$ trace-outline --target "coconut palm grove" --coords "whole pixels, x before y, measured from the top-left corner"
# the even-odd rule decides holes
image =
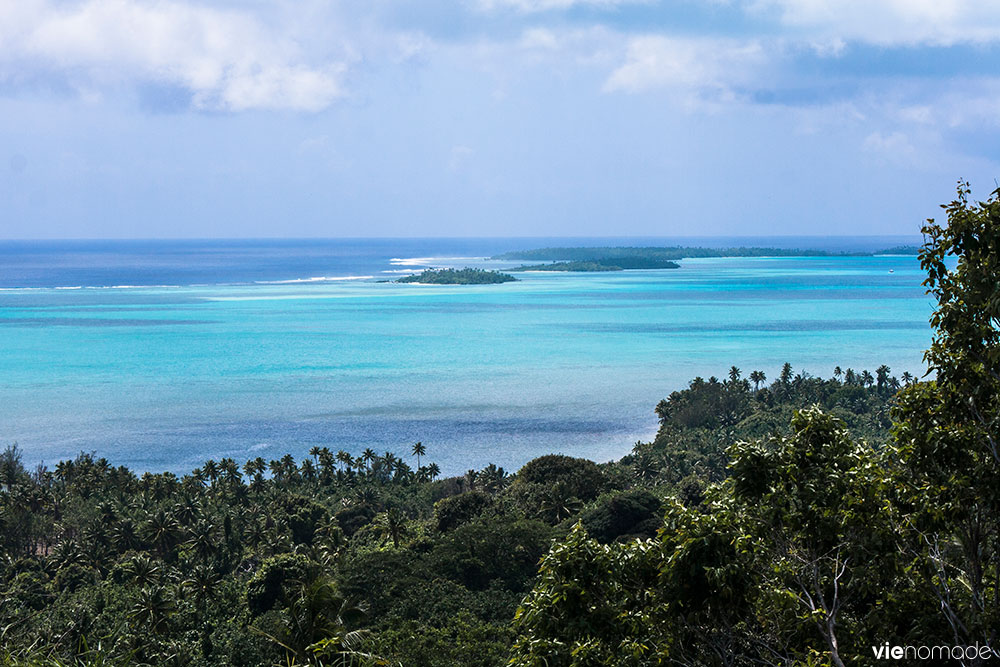
[[[651,405],[659,419],[659,432],[619,461],[600,464],[555,453],[532,460],[516,471],[491,466],[443,479],[432,446],[417,442],[405,451],[349,453],[315,446],[304,459],[208,460],[187,475],[136,473],[92,453],[29,470],[16,443],[7,446],[0,459],[0,664],[26,667],[148,665],[204,666],[347,665],[574,667],[672,665],[858,665],[904,658],[910,663],[985,665],[1000,652],[1000,210],[1000,190],[978,203],[963,182],[942,223],[927,221],[920,258],[934,307],[926,376],[852,366],[849,349],[828,379],[802,374],[791,358],[778,377],[768,377],[746,358]]]

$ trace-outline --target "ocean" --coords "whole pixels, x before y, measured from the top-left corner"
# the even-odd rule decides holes
[[[773,378],[786,360],[798,371],[829,378],[835,366],[873,370],[881,364],[922,376],[922,352],[932,340],[928,320],[932,307],[917,260],[909,256],[685,259],[680,269],[605,273],[523,273],[517,283],[479,286],[406,285],[383,282],[427,266],[506,268],[519,263],[485,259],[504,251],[559,245],[745,245],[855,251],[918,243],[913,237],[634,239],[395,239],[196,241],[0,241],[0,446],[18,442],[27,463],[50,465],[85,450],[138,471],[188,472],[209,458],[303,457],[314,444],[358,454],[367,447],[407,458],[413,442],[421,441],[446,475],[494,463],[511,471],[541,453],[562,453],[602,461],[621,457],[656,432],[655,403],[697,376],[725,377],[731,365]]]

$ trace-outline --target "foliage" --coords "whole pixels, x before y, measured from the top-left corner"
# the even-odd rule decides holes
[[[402,283],[441,284],[461,284],[465,285],[488,284],[496,284],[515,281],[518,279],[506,273],[494,271],[470,268],[456,269],[428,269],[418,274],[409,275],[399,279],[395,282]]]
[[[758,370],[743,382],[739,368],[731,367],[728,381],[698,379],[657,406],[662,428],[653,444],[638,443],[631,461],[636,478],[648,484],[677,481],[682,492],[690,479],[709,480],[692,502],[670,501],[657,540],[600,544],[579,525],[543,559],[537,583],[518,611],[512,665],[826,665],[868,664],[873,646],[996,646],[1000,615],[1000,457],[997,449],[1000,399],[1000,190],[984,203],[970,205],[968,186],[960,183],[958,200],[947,206],[948,226],[928,222],[920,258],[938,306],[931,320],[936,335],[926,357],[933,379],[920,383],[904,375],[905,387],[893,401],[898,384],[884,364],[874,372],[836,369],[833,381],[793,375],[790,364],[768,388]],[[778,422],[794,403],[815,405],[792,413],[785,429]],[[989,659],[980,653],[960,663],[979,666]]]

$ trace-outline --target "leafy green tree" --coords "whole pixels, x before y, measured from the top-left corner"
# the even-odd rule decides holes
[[[925,358],[935,379],[915,384],[900,392],[896,413],[895,441],[896,475],[902,486],[897,504],[904,547],[938,605],[955,644],[995,643],[1000,622],[1000,448],[1000,300],[1000,189],[985,202],[970,204],[968,183],[959,183],[957,199],[946,206],[947,226],[929,220],[923,231],[926,242],[920,253],[921,266],[929,273],[925,284],[938,303],[931,320],[935,335]]]
[[[388,664],[362,650],[365,632],[355,627],[364,617],[364,612],[341,595],[332,581],[323,577],[317,577],[310,580],[296,582],[285,613],[278,617],[277,627],[265,629],[257,628],[259,632],[284,649],[289,664],[321,665]]]

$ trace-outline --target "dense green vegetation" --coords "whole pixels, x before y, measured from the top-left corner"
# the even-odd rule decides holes
[[[754,247],[713,248],[672,246],[668,247],[552,247],[508,252],[491,258],[499,260],[553,261],[605,263],[623,268],[675,268],[670,266],[658,266],[654,264],[687,258],[730,257],[815,257],[838,256],[867,256],[887,254],[905,254],[916,255],[920,248],[913,246],[899,246],[875,253],[865,252],[834,252],[821,250]],[[643,266],[643,262],[654,265]]]
[[[533,265],[526,265],[507,270],[514,271],[600,272],[615,271],[621,271],[627,269],[673,269],[680,268],[678,264],[671,261],[652,258],[638,257],[624,257],[612,259],[597,259],[590,261],[557,262]]]
[[[920,260],[928,275],[925,285],[939,303],[931,321],[936,335],[925,357],[934,379],[909,384],[897,394],[887,420],[880,409],[860,421],[872,439],[849,430],[858,419],[849,387],[814,385],[819,393],[806,399],[815,406],[794,412],[787,429],[775,430],[767,418],[755,427],[764,438],[741,440],[745,403],[723,388],[670,398],[657,409],[664,421],[711,427],[734,423],[734,435],[704,459],[684,455],[688,439],[668,436],[664,453],[683,483],[680,492],[670,499],[655,539],[606,544],[582,522],[543,559],[537,584],[518,610],[512,665],[818,665],[879,664],[880,649],[910,664],[984,665],[997,657],[1000,622],[1000,296],[1000,189],[985,203],[970,205],[968,186],[961,184],[958,199],[947,207],[948,226],[928,222]],[[785,372],[771,395],[788,386]],[[892,387],[880,368],[877,385]],[[656,443],[639,455],[657,456]]]
[[[417,274],[406,276],[395,281],[401,283],[442,284],[476,285],[481,284],[497,284],[518,280],[513,276],[501,272],[470,268],[461,269],[429,269]]]
[[[304,460],[209,461],[188,475],[136,474],[87,453],[48,469],[26,470],[15,445],[0,454],[0,665],[480,665],[484,666],[809,665],[873,664],[872,646],[1000,646],[1000,446],[1000,190],[986,204],[969,204],[965,187],[948,209],[949,225],[927,224],[921,260],[938,307],[932,319],[935,337],[926,357],[932,376],[923,381],[889,370],[834,369],[832,379],[812,377],[785,365],[774,379],[732,366],[723,378],[697,379],[657,404],[658,434],[619,462],[600,464],[561,455],[540,456],[512,475],[495,466],[444,479],[423,443],[414,444],[405,457],[367,450],[356,456],[315,446]],[[978,666],[987,658],[953,661]]]
[[[725,444],[733,438],[785,430],[794,406],[817,400],[848,421],[859,435],[884,440],[896,381],[884,368],[875,373],[850,371],[828,381],[792,373],[790,367],[769,386],[758,371],[746,378],[734,367],[725,381],[696,379],[656,407],[662,425],[654,442],[640,444],[621,462],[601,465],[556,454],[532,460],[513,476],[494,466],[441,480],[424,444],[413,446],[407,463],[395,454],[366,451],[358,456],[316,447],[305,460],[209,461],[188,475],[150,474],[139,476],[86,453],[53,469],[24,470],[16,447],[7,448],[0,464],[1,594],[0,625],[7,663],[162,664],[210,665],[335,664],[349,656],[358,664],[449,665],[504,665],[516,634],[510,620],[536,581],[538,560],[578,522],[601,544],[654,537],[672,496],[697,504],[711,481],[724,478],[728,460]]]
[[[920,251],[920,246],[903,245],[895,246],[881,250],[875,253],[875,255],[918,255]]]

